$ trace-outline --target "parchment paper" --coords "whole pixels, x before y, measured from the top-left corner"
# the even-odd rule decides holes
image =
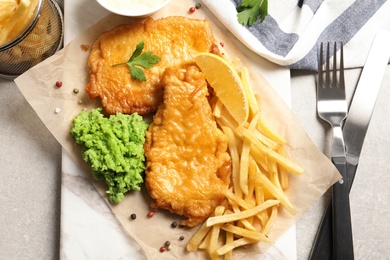
[[[197,259],[203,256],[202,252],[187,253],[184,248],[188,240],[197,228],[190,229],[184,228],[171,228],[171,223],[180,218],[162,210],[155,212],[154,218],[145,218],[146,214],[150,211],[150,200],[144,187],[142,192],[130,192],[119,205],[113,205],[108,202],[105,192],[106,188],[104,184],[93,179],[87,165],[82,161],[80,149],[70,137],[69,132],[72,118],[83,109],[89,110],[100,105],[98,101],[90,101],[84,89],[89,79],[87,63],[89,52],[82,49],[81,45],[91,46],[101,33],[110,29],[117,25],[125,23],[132,24],[141,20],[114,15],[109,15],[66,46],[59,52],[19,77],[15,81],[21,91],[38,115],[54,136],[75,161],[88,172],[92,183],[107,202],[126,231],[140,244],[149,259],[162,259],[166,257],[170,259]],[[293,114],[288,107],[259,73],[255,68],[255,64],[251,64],[234,46],[231,42],[216,26],[212,16],[201,10],[197,10],[196,14],[188,14],[188,5],[179,4],[180,1],[174,1],[165,8],[153,16],[157,18],[172,15],[180,15],[209,20],[215,33],[217,40],[225,43],[223,49],[231,58],[238,57],[250,70],[254,88],[261,96],[263,113],[266,119],[275,131],[285,136],[288,143],[286,150],[289,157],[305,169],[305,173],[299,176],[291,175],[290,180],[290,188],[287,193],[291,201],[297,209],[297,214],[293,216],[282,209],[270,237],[274,242],[305,213],[340,176],[333,165],[312,142]],[[270,244],[260,243],[256,245],[238,250],[234,259],[246,258],[251,259],[268,248]],[[161,254],[158,250],[164,240],[170,240],[173,248],[166,254]],[[132,213],[136,213],[138,217],[135,221],[128,218]],[[63,86],[59,89],[55,85],[56,81],[63,81]],[[178,240],[181,235],[186,236],[184,241]],[[76,94],[72,91],[76,88],[80,91]]]

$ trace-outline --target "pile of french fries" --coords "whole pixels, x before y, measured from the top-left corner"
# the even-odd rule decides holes
[[[226,199],[223,204],[217,207],[213,213],[203,224],[192,237],[187,245],[187,251],[193,251],[199,249],[206,250],[211,259],[220,259],[223,255],[225,259],[233,259],[233,250],[239,247],[260,242],[272,243],[268,236],[282,206],[292,215],[296,215],[296,210],[284,192],[289,188],[289,173],[296,174],[302,174],[304,169],[285,157],[284,146],[286,140],[270,129],[262,116],[259,96],[253,92],[248,68],[239,66],[239,60],[234,60],[233,64],[241,78],[249,106],[249,114],[248,121],[241,125],[232,117],[220,101],[215,97],[212,103],[214,115],[219,125],[227,137],[232,163],[232,183],[226,194]]]
[[[37,4],[38,0],[0,0],[0,46],[12,40],[18,36],[27,26],[31,21],[35,11]]]
[[[13,63],[18,64],[27,61],[33,65],[38,63],[44,59],[47,55],[51,53],[60,39],[62,26],[60,20],[55,18],[51,13],[51,10],[48,2],[44,2],[39,16],[37,16],[39,0],[0,0],[0,46],[12,42],[23,34],[28,26],[36,19],[30,31],[28,31],[28,35],[23,35],[22,41],[18,41],[10,48],[1,54],[0,61],[8,64]]]

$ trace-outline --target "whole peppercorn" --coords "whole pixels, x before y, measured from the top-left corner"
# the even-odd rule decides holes
[[[171,225],[172,228],[175,228],[179,225],[177,221],[173,221]]]
[[[180,240],[184,240],[184,236],[180,236],[179,240],[180,238]]]
[[[151,212],[148,212],[147,216],[149,217],[153,217],[154,216],[154,212],[153,211],[149,211]]]
[[[167,241],[163,244],[167,247],[169,247],[171,243],[169,242],[171,241]]]
[[[131,213],[131,217],[130,215],[131,219],[133,219],[133,220],[137,218],[135,217],[137,217],[135,213],[133,213],[132,215]]]
[[[55,84],[55,86],[59,88],[62,87],[62,82],[61,81],[57,81]]]
[[[160,247],[160,252],[165,252],[166,250],[167,249],[163,246]]]
[[[201,5],[201,3],[197,3],[195,6],[196,9],[200,9]]]
[[[189,9],[189,13],[194,13],[196,9],[195,7],[190,7]]]

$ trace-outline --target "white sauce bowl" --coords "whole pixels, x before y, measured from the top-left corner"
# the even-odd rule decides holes
[[[167,5],[171,0],[97,0],[98,3],[104,8],[113,13],[120,15],[134,17],[142,17],[146,16],[151,15]]]

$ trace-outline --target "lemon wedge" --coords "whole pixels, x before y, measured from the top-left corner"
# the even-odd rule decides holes
[[[229,112],[235,119],[239,125],[243,125],[248,120],[249,112],[249,107],[247,98],[245,94],[243,83],[240,77],[232,65],[228,61],[217,55],[210,53],[200,53],[195,56],[195,61],[200,68],[206,79],[215,92],[217,96]]]

